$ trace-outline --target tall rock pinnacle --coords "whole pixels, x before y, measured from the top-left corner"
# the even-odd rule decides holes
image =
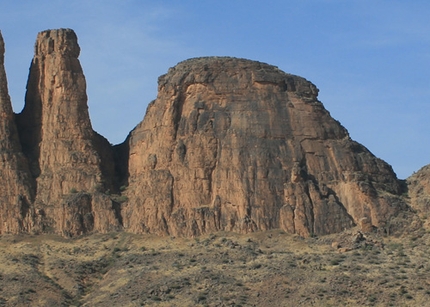
[[[5,51],[3,39],[0,31],[0,155],[1,159],[0,168],[0,233],[10,232],[17,233],[23,231],[29,231],[33,225],[33,213],[32,203],[34,196],[32,189],[33,186],[27,162],[22,152],[14,119],[10,98],[8,93],[7,82],[4,66],[4,55]]]
[[[45,228],[50,227],[59,232],[78,234],[97,229],[97,218],[100,213],[94,210],[94,201],[88,193],[112,188],[114,165],[110,145],[107,141],[92,130],[88,112],[85,78],[78,58],[80,50],[75,33],[69,29],[49,30],[39,33],[36,41],[34,58],[31,64],[24,110],[16,117],[23,149],[30,163],[30,170],[36,181],[36,195],[35,206],[46,218],[43,223]],[[73,220],[78,220],[77,225]]]
[[[97,155],[92,152],[90,143],[93,135],[88,113],[85,79],[78,58],[80,51],[75,33],[71,30],[61,29],[62,30],[46,31],[39,33],[35,48],[35,55],[30,68],[30,74],[27,86],[26,103],[22,112],[18,117],[21,138],[25,152],[29,156],[31,163],[31,169],[34,177],[39,177],[38,184],[39,193],[38,198],[43,198],[43,202],[49,203],[51,200],[69,192],[71,188],[89,190],[100,181],[96,176],[99,161]],[[89,177],[83,178],[78,184],[84,186],[76,186],[75,173],[81,167],[90,168]],[[69,169],[60,170],[61,174],[53,170],[55,164]],[[55,180],[54,176],[64,176],[71,177],[64,180]],[[62,186],[50,186],[57,183]]]
[[[332,118],[317,99],[318,89],[305,79],[285,73],[273,66],[243,59],[211,57],[184,61],[159,78],[159,91],[157,99],[149,106],[145,118],[132,132],[128,141],[130,146],[128,204],[123,213],[124,226],[134,232],[150,232],[189,236],[219,230],[245,232],[278,228],[305,236],[337,232],[365,220],[367,224],[381,227],[389,217],[395,214],[403,203],[398,197],[400,187],[391,167],[371,154],[366,148],[350,139],[346,130]]]

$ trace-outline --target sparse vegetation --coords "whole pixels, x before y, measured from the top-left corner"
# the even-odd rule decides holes
[[[0,236],[0,301],[11,305],[52,306],[70,305],[103,306],[141,305],[180,306],[292,306],[425,306],[430,298],[429,283],[430,261],[427,256],[430,248],[430,234],[418,237],[411,246],[409,238],[375,238],[384,241],[384,247],[360,248],[342,253],[330,246],[339,235],[317,237],[305,239],[278,231],[243,235],[222,233],[193,239],[160,237],[122,233],[95,235],[69,240],[49,235],[35,236]]]
[[[118,203],[123,203],[127,201],[128,201],[128,197],[124,195],[113,194],[111,195],[110,195],[112,200]]]

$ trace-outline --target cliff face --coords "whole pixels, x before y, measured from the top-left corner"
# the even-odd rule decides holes
[[[27,161],[22,153],[9,95],[7,85],[7,81],[4,66],[4,56],[5,50],[2,36],[0,31],[0,155],[1,159],[0,168],[0,233],[7,232],[17,233],[23,231],[29,231],[33,224],[32,222],[34,214],[32,203],[34,199],[33,186],[33,182],[31,178]]]
[[[75,33],[68,29],[42,31],[37,38],[34,57],[31,65],[24,110],[14,120],[3,67],[3,41],[0,45],[0,91],[1,140],[0,193],[0,232],[56,232],[68,236],[119,229],[137,233],[147,232],[180,236],[192,236],[220,230],[246,232],[277,228],[304,236],[337,232],[357,224],[367,231],[375,227],[386,228],[390,219],[406,206],[399,196],[402,192],[398,181],[390,166],[370,153],[366,148],[350,139],[346,130],[332,118],[317,99],[318,89],[305,79],[285,73],[273,66],[248,60],[222,57],[198,58],[180,63],[159,79],[159,91],[157,99],[149,105],[144,119],[130,134],[125,143],[113,148],[104,138],[93,131],[88,113],[85,79],[78,58],[80,50]],[[128,186],[122,195],[109,195],[108,190],[117,194],[124,183]]]
[[[428,213],[430,212],[430,165],[426,165],[412,175],[406,180],[408,187],[408,192],[410,199],[411,206],[417,211],[419,215],[424,221],[424,225],[428,228],[430,228],[430,221]]]
[[[384,228],[386,219],[397,213],[403,203],[398,197],[400,186],[390,166],[375,157],[365,148],[350,139],[346,130],[332,118],[317,99],[317,88],[305,79],[284,73],[271,65],[235,58],[200,58],[182,62],[159,79],[159,93],[157,98],[148,108],[146,116],[129,137],[129,202],[123,213],[125,227],[134,232],[151,232],[190,236],[212,231],[221,230],[244,232],[277,228],[304,236],[336,232],[362,222]]]
[[[94,221],[101,215],[104,219],[113,214],[112,204],[103,204],[101,210],[94,210],[94,207],[99,207],[92,194],[112,188],[114,167],[112,151],[108,142],[92,130],[88,112],[85,79],[78,58],[80,50],[75,33],[67,28],[58,30],[50,30],[39,33],[35,47],[35,55],[31,64],[24,109],[17,117],[17,123],[23,150],[28,159],[31,173],[35,181],[35,189],[36,195],[34,203],[36,211],[39,230],[51,229],[64,234],[76,235],[93,230],[106,231],[111,227],[95,227]],[[114,222],[112,226],[118,226]]]

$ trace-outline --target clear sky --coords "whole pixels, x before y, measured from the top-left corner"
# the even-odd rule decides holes
[[[114,144],[122,142],[130,131],[142,120],[148,103],[157,97],[157,77],[182,60],[200,56],[232,56],[261,61],[277,66],[283,71],[304,77],[314,83],[320,90],[319,98],[335,119],[339,120],[350,132],[351,137],[364,145],[377,156],[391,164],[399,178],[406,178],[421,167],[430,163],[430,1],[426,0],[232,0],[179,0],[175,1],[135,0],[0,0],[0,26],[6,45],[5,64],[14,111],[18,113],[22,110],[29,66],[37,33],[46,29],[71,28],[76,31],[81,49],[80,59],[87,81],[88,102],[93,128]]]

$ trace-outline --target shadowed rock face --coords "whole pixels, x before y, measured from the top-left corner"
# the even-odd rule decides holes
[[[4,54],[5,52],[3,39],[0,31],[0,160],[0,233],[8,232],[17,233],[30,230],[33,225],[32,221],[34,215],[34,211],[31,205],[34,199],[33,188],[33,183],[30,174],[27,161],[22,153],[9,95],[8,93],[6,76],[4,68]]]
[[[159,91],[157,99],[149,105],[145,118],[130,135],[128,204],[123,213],[125,227],[134,232],[151,232],[190,236],[218,230],[245,232],[278,228],[305,236],[312,234],[326,234],[349,228],[363,219],[375,226],[384,226],[384,222],[398,211],[403,203],[397,197],[400,187],[391,167],[371,154],[367,149],[350,139],[346,130],[332,118],[317,99],[318,89],[305,79],[284,73],[274,66],[242,59],[213,57],[193,59],[181,63],[159,78]]]
[[[317,99],[318,89],[305,79],[285,73],[273,66],[248,60],[222,57],[200,58],[182,62],[159,78],[158,98],[149,105],[144,119],[130,134],[125,143],[112,147],[104,138],[93,131],[88,113],[85,79],[78,58],[80,50],[75,33],[70,28],[39,32],[31,65],[24,110],[14,120],[3,65],[4,44],[0,38],[0,153],[3,161],[0,167],[0,232],[54,232],[69,236],[120,229],[137,233],[147,232],[180,236],[192,236],[220,230],[246,232],[277,228],[304,236],[337,232],[357,224],[384,228],[389,220],[405,207],[399,196],[401,187],[390,166],[370,153],[366,148],[350,139],[346,130],[332,118]],[[118,193],[122,184],[129,185],[121,196],[108,196],[107,190]]]

